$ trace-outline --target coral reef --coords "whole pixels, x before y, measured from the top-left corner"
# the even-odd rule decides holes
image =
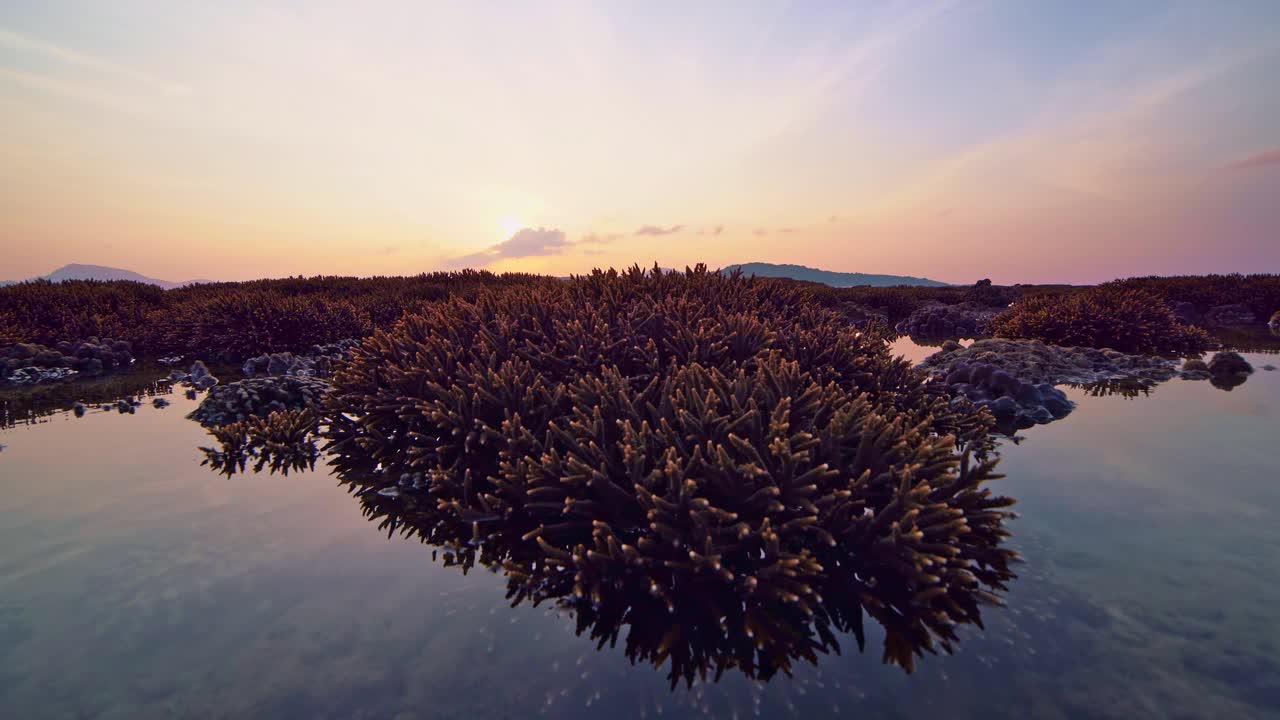
[[[999,314],[1000,310],[968,302],[956,305],[933,304],[922,307],[914,311],[911,316],[897,325],[896,330],[900,333],[926,338],[971,338],[985,335],[987,326],[992,318]]]
[[[528,275],[467,271],[391,278],[305,277],[235,283],[208,283],[167,290],[136,282],[112,281],[25,282],[0,288],[0,346],[18,342],[47,344],[93,337],[110,337],[131,341],[135,354],[151,357],[187,355],[235,362],[261,353],[303,352],[315,345],[361,336],[375,328],[392,326],[402,315],[449,296],[467,296],[486,287],[554,283],[557,279]]]
[[[254,417],[266,417],[278,411],[312,409],[317,407],[323,397],[330,389],[330,385],[324,381],[303,376],[272,376],[270,377],[254,378],[218,385],[212,388],[200,404],[188,417],[205,426],[217,426],[246,421]]]
[[[1011,501],[983,487],[994,475],[988,415],[962,400],[953,401],[883,345],[784,285],[707,272],[701,266],[685,273],[599,272],[563,283],[445,301],[364,342],[334,377],[334,391],[325,399],[324,434],[338,476],[388,532],[408,533],[446,550],[446,563],[503,568],[512,603],[554,601],[575,612],[579,629],[604,645],[622,637],[631,660],[668,666],[672,684],[734,669],[761,679],[839,647],[837,633],[852,633],[862,646],[865,616],[885,627],[884,659],[910,670],[919,654],[953,649],[961,624],[981,624],[981,605],[999,602],[1017,554],[1003,546]]]
[[[129,367],[134,361],[131,344],[126,341],[102,340],[94,336],[86,341],[74,343],[64,341],[57,343],[52,347],[34,343],[16,343],[0,349],[0,385],[6,382],[22,385],[63,380],[78,376],[97,376],[107,372]]]
[[[1234,324],[1259,322],[1280,306],[1280,274],[1255,274],[1251,275],[1231,274],[1225,275],[1146,277],[1114,281],[1106,285],[1122,289],[1139,290],[1161,297],[1190,322],[1206,322],[1212,324]]]
[[[1008,310],[995,317],[989,324],[991,334],[1002,338],[1035,339],[1057,345],[1107,348],[1130,353],[1192,353],[1202,351],[1210,346],[1209,336],[1199,328],[1182,324],[1161,298],[1144,291],[1105,285],[1065,295],[1032,297],[1018,301]]]

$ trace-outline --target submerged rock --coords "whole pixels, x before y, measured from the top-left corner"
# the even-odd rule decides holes
[[[1253,372],[1252,366],[1239,354],[1235,352],[1219,352],[1214,354],[1207,366],[1210,373],[1216,377],[1230,375],[1247,375]]]

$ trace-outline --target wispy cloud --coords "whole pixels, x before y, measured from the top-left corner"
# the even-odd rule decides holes
[[[622,234],[612,233],[608,234],[588,233],[580,238],[577,244],[605,244],[610,243],[621,238]]]
[[[187,88],[183,85],[166,81],[129,67],[42,40],[26,36],[0,27],[0,45],[25,53],[40,56],[67,65],[91,71],[100,75],[105,75],[134,82],[162,92],[174,94],[186,92]]]
[[[517,232],[508,240],[494,245],[483,251],[455,258],[449,264],[454,268],[473,267],[482,267],[499,260],[542,256],[558,254],[574,244],[567,240],[565,233],[559,229],[534,228],[523,228]]]
[[[1251,155],[1228,165],[1225,169],[1232,170],[1246,170],[1280,165],[1280,148],[1272,148]]]
[[[639,236],[657,236],[678,233],[683,229],[684,225],[673,225],[668,227],[664,227],[655,225],[644,225],[633,234]]]

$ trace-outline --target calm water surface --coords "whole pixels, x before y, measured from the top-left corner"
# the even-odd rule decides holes
[[[1204,382],[1171,381],[1136,399],[1069,390],[1079,409],[1063,421],[1025,431],[1023,441],[1005,444],[1000,491],[1019,498],[1014,544],[1026,557],[1003,610],[989,611],[986,631],[968,631],[955,656],[925,657],[913,676],[880,664],[874,632],[863,656],[849,638],[844,653],[761,685],[730,674],[720,681],[670,690],[663,671],[629,664],[622,652],[574,635],[572,619],[545,608],[508,607],[500,575],[441,567],[418,542],[388,537],[361,517],[358,504],[324,470],[285,477],[249,474],[227,479],[199,466],[206,431],[182,417],[196,405],[175,393],[164,410],[145,405],[132,415],[93,411],[82,419],[60,414],[0,431],[0,714],[7,718],[447,718],[918,717],[930,713],[961,718],[1280,718],[1280,479],[1274,458],[1280,439],[1280,372],[1259,371],[1229,393]],[[917,360],[932,351],[901,340],[894,349]],[[1246,355],[1255,366],[1280,362],[1277,355]]]

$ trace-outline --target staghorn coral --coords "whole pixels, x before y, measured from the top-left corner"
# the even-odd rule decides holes
[[[1009,309],[990,321],[988,331],[996,337],[1034,339],[1057,345],[1107,348],[1130,353],[1198,353],[1210,346],[1210,338],[1201,328],[1182,324],[1160,297],[1144,291],[1107,285],[1063,295],[1030,297],[1017,302]]]
[[[668,665],[672,683],[733,669],[762,679],[840,647],[836,633],[852,633],[862,646],[864,615],[885,627],[884,660],[911,670],[919,654],[953,649],[960,624],[981,624],[981,604],[998,603],[1017,554],[1002,546],[1011,501],[982,486],[996,476],[989,451],[991,418],[961,399],[953,401],[874,337],[862,335],[788,286],[707,272],[701,267],[682,273],[600,272],[565,283],[445,302],[368,339],[336,374],[323,419],[332,465],[381,527],[445,548],[447,565],[502,567],[512,603],[553,601],[575,611],[579,632],[613,645],[626,629],[626,652],[633,661]]]
[[[1280,274],[1230,274],[1226,275],[1143,277],[1113,281],[1106,285],[1124,289],[1136,289],[1159,296],[1171,304],[1185,304],[1187,314],[1193,317],[1204,315],[1207,322],[1259,322],[1280,306]]]
[[[253,470],[260,473],[264,468],[286,475],[291,471],[312,470],[320,453],[312,437],[317,430],[318,417],[311,409],[276,411],[265,417],[258,416],[210,429],[210,434],[218,443],[218,448],[200,447],[206,458],[201,464],[229,477],[238,472],[244,472],[249,460],[254,460]]]

